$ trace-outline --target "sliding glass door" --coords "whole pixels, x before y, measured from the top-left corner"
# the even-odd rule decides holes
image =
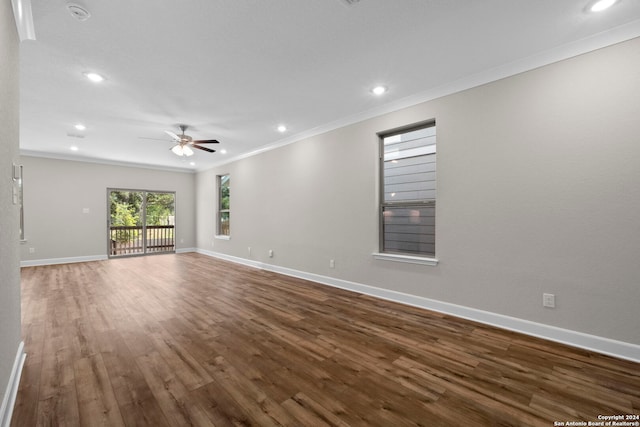
[[[145,191],[122,189],[108,189],[109,220],[108,231],[109,256],[114,257],[160,253],[175,252],[175,193],[168,192]]]

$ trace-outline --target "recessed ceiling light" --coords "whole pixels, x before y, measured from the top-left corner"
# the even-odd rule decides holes
[[[86,126],[80,123],[79,123],[74,126],[76,130],[82,131],[86,130]]]
[[[70,149],[72,151],[77,151],[80,149],[76,146],[71,146]]]
[[[592,12],[598,12],[607,9],[613,5],[618,0],[599,0],[592,4],[592,5],[590,9]]]
[[[374,94],[379,96],[380,95],[384,94],[387,90],[388,89],[384,86],[376,86],[370,91]]]
[[[226,154],[227,152],[227,150],[226,149],[222,149],[220,152],[222,153],[220,154]]]
[[[104,81],[105,79],[103,76],[97,73],[93,72],[86,72],[82,74],[86,75],[84,76],[87,78],[91,81],[97,83]]]
[[[188,163],[191,165],[189,166],[195,166],[196,164],[196,163],[192,161],[193,162]]]
[[[279,125],[277,128],[278,131],[282,133],[286,131],[287,129],[288,128],[284,125]]]

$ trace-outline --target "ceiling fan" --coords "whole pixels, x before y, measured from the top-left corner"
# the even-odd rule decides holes
[[[171,131],[164,131],[176,141],[176,145],[170,149],[175,154],[179,156],[192,156],[194,153],[192,148],[196,148],[204,151],[213,153],[215,150],[199,145],[202,144],[220,143],[216,140],[194,140],[191,136],[184,134],[188,127],[187,125],[178,125],[182,133],[180,136]]]

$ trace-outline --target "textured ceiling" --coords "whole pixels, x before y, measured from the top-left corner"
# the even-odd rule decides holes
[[[31,0],[37,40],[21,43],[21,148],[25,154],[119,162],[162,167],[201,170],[260,149],[292,141],[296,138],[432,97],[640,35],[640,1],[621,0],[609,10],[597,14],[586,11],[587,1],[569,0],[363,0],[350,7],[340,0],[120,0],[75,2],[89,10],[92,16],[82,23],[71,16],[63,0]],[[180,122],[191,126],[187,133],[196,139],[219,139],[227,154],[199,152],[187,159],[175,156],[169,150],[173,145],[165,130],[177,132]],[[88,82],[82,72],[97,71],[108,79],[100,84]],[[377,84],[387,85],[389,92],[378,98],[369,89]],[[275,129],[281,122],[290,128],[283,135]],[[88,128],[80,133],[72,127],[81,121]]]

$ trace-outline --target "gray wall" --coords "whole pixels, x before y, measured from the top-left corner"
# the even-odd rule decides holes
[[[374,118],[204,172],[197,175],[197,245],[199,249],[341,279],[640,345],[637,315],[640,298],[640,168],[638,164],[640,157],[640,39],[636,39],[479,87]],[[437,122],[438,142],[437,256],[440,265],[433,267],[374,260],[371,254],[378,249],[378,132],[434,118]],[[231,240],[214,240],[216,174],[231,173]],[[557,309],[542,308],[542,292],[555,293]],[[335,269],[329,269],[329,259],[335,259]],[[274,258],[266,256],[269,249],[274,249]]]
[[[0,402],[2,402],[8,386],[11,372],[21,339],[20,316],[19,246],[19,226],[18,207],[12,203],[12,163],[19,163],[19,44],[10,1],[1,1],[0,6],[0,130],[0,202]]]
[[[145,190],[176,191],[176,250],[195,247],[195,192],[194,187],[195,177],[193,173],[177,172],[35,157],[23,156],[21,160],[24,167],[25,242],[21,246],[21,260],[26,261],[68,258],[107,256],[107,188],[127,188]],[[83,208],[88,208],[90,213],[83,213]],[[29,253],[29,248],[34,248],[35,253]]]

